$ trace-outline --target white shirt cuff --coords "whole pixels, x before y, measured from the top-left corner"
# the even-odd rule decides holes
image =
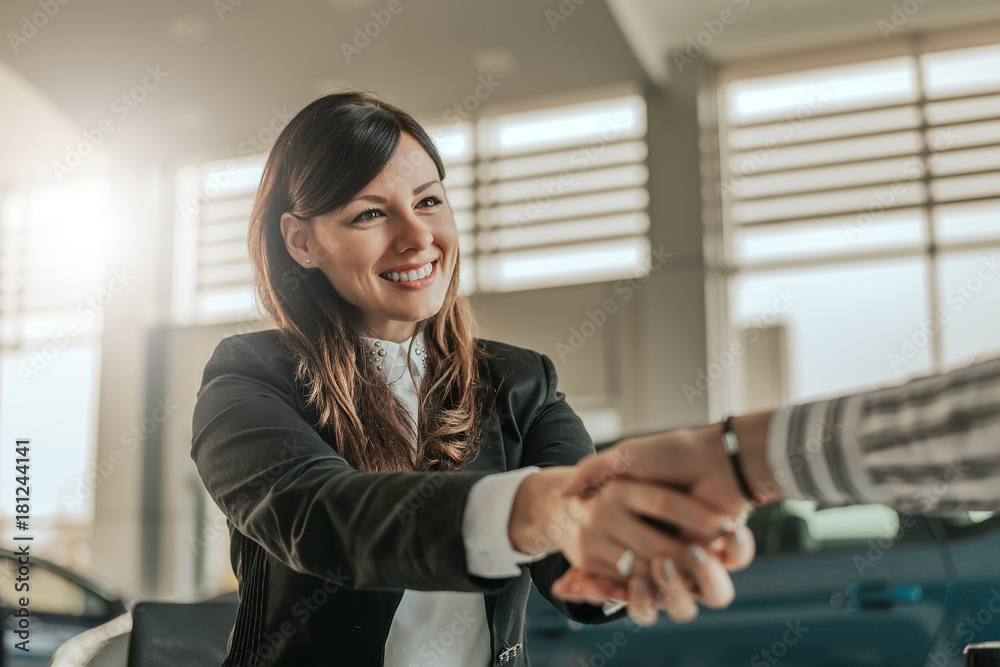
[[[486,578],[507,578],[520,576],[521,570],[517,565],[543,559],[545,554],[530,556],[516,551],[510,541],[508,527],[514,499],[520,484],[528,475],[540,471],[539,467],[531,466],[483,477],[470,488],[462,523],[463,539],[466,549],[467,566],[471,574]]]

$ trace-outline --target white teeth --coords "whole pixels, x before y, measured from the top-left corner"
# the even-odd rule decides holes
[[[401,273],[397,272],[380,274],[381,277],[396,282],[405,282],[422,279],[431,273],[433,269],[432,263],[429,263],[419,269]]]

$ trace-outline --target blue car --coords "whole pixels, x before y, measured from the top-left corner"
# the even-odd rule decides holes
[[[1,667],[39,667],[47,665],[58,647],[73,636],[102,624],[127,611],[127,606],[110,588],[92,579],[32,555],[28,583],[31,589],[26,592],[17,590],[20,563],[16,552],[0,549],[0,631],[2,635],[0,663]],[[16,645],[23,641],[17,634],[19,618],[14,615],[20,608],[20,597],[27,597],[30,623],[27,651],[20,650]]]
[[[759,509],[748,522],[757,539],[758,557],[748,569],[733,575],[737,599],[727,610],[705,610],[690,624],[674,624],[662,614],[656,627],[643,628],[626,619],[593,627],[569,622],[534,591],[529,601],[527,651],[535,667],[702,667],[706,666],[795,667],[959,667],[966,643],[1000,639],[1000,518],[988,513],[964,513],[936,518],[901,514],[881,505],[816,510],[813,503],[789,500]]]

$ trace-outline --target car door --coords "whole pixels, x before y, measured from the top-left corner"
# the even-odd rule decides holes
[[[654,628],[639,628],[625,619],[597,627],[561,622],[557,614],[536,603],[532,608],[527,649],[534,664],[556,667],[580,667],[618,664],[639,667],[724,665],[844,667],[924,665],[945,614],[948,586],[942,546],[935,537],[934,526],[922,517],[903,515],[881,505],[816,510],[812,503],[788,501],[763,508],[750,521],[758,543],[758,557],[748,570],[733,575],[737,599],[728,610],[704,610],[692,624],[676,625],[664,616]]]
[[[1000,640],[1000,517],[991,512],[962,512],[938,519],[945,535],[944,542],[947,549],[947,566],[953,573],[952,601],[938,637],[926,663],[935,667],[962,665],[962,649],[968,643]]]
[[[76,634],[102,623],[124,610],[120,602],[110,601],[71,578],[53,569],[39,559],[32,558],[29,579],[30,591],[18,593],[13,586],[18,575],[17,562],[9,557],[0,557],[0,599],[0,603],[7,608],[3,616],[2,636],[3,667],[24,667],[47,664],[59,645]],[[16,618],[11,613],[20,608],[19,599],[25,595],[29,601],[29,651],[19,650],[16,645],[22,640],[17,636]]]

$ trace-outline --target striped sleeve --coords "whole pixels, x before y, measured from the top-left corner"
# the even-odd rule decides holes
[[[904,385],[779,409],[772,418],[767,441],[768,462],[781,489],[786,497],[815,500],[823,507],[880,502],[907,511],[1000,510],[1000,357],[945,374],[916,379]]]

